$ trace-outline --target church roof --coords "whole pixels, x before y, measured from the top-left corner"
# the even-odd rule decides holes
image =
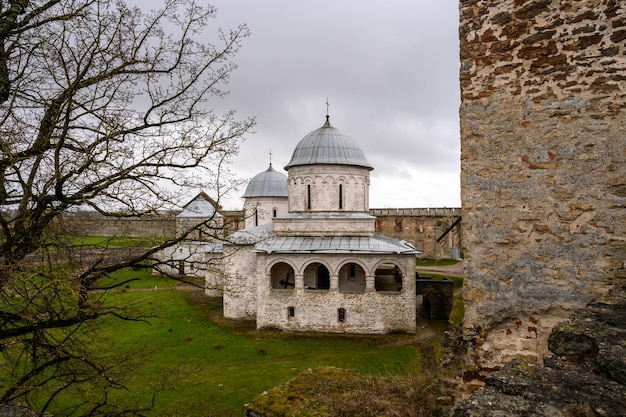
[[[182,211],[175,217],[179,218],[188,217],[194,218],[199,217],[204,217],[208,218],[213,216],[216,217],[224,217],[215,209],[219,205],[205,193],[201,191],[197,196],[184,206]]]
[[[270,164],[268,169],[260,173],[253,177],[247,186],[242,198],[258,197],[288,197],[288,181],[285,175],[273,169],[272,165]]]
[[[340,131],[330,125],[328,116],[326,116],[326,123],[321,127],[306,135],[298,144],[294,150],[290,162],[283,168],[287,171],[291,166],[325,164],[353,165],[373,169],[365,157],[364,153],[356,142],[350,137],[341,133]]]
[[[371,237],[348,237],[344,236],[328,237],[305,237],[297,236],[275,237],[263,240],[255,245],[254,252],[277,253],[316,253],[320,254],[341,253],[384,254],[417,254],[422,253],[414,247],[408,242],[380,235],[375,235]]]

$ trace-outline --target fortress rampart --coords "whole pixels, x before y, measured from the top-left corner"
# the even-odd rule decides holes
[[[494,1],[461,0],[460,4],[461,165],[465,274],[465,306],[464,337],[470,344],[470,362],[478,368],[496,369],[511,358],[521,358],[541,363],[550,329],[571,312],[626,281],[626,2],[615,0],[572,1],[550,0],[516,0]]]
[[[449,258],[455,251],[461,247],[461,223],[458,224],[437,242],[437,241],[460,216],[461,210],[457,208],[386,208],[384,209],[370,209],[370,214],[377,217],[376,226],[377,233],[411,242],[414,246],[423,251],[421,257],[432,259]],[[63,226],[68,234],[111,237],[118,236],[153,238],[173,238],[176,234],[176,212],[169,212],[149,217],[106,217],[94,212],[67,213],[64,218]],[[244,211],[222,211],[225,218],[226,235],[244,227],[245,221]]]

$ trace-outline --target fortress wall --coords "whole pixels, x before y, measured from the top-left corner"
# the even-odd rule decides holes
[[[480,368],[496,368],[515,356],[541,362],[550,328],[573,308],[580,307],[626,279],[626,3],[619,0],[514,0],[492,1],[460,0],[461,90],[461,122],[463,237],[465,260],[465,309],[464,336],[472,345],[470,360]]]
[[[436,240],[461,214],[461,210],[457,208],[386,208],[384,209],[370,209],[370,215],[377,217],[376,232],[387,236],[405,240],[410,242],[417,248],[423,251],[421,258],[438,259],[450,257],[450,248],[459,248],[461,244],[461,223],[438,244]],[[157,238],[174,238],[176,234],[176,213],[169,213],[149,218],[124,218],[106,217],[94,212],[80,212],[65,215],[63,225],[65,230],[64,234],[111,237],[125,236],[130,237]],[[243,228],[250,216],[245,217],[243,211],[223,211],[224,219],[225,235],[229,235],[235,231]],[[200,235],[194,234],[193,239],[203,240]]]
[[[462,223],[459,224],[438,243],[437,239],[461,216],[461,210],[457,208],[430,208],[390,209],[371,209],[370,214],[376,217],[376,233],[391,237],[408,241],[418,249],[422,251],[420,258],[435,259],[451,258],[450,249],[460,249],[462,238]]]
[[[60,222],[64,234],[71,234],[81,236],[126,237],[151,238],[173,238],[176,234],[176,226],[175,213],[165,213],[161,215],[141,218],[137,217],[106,217],[95,212],[78,212],[65,214]]]

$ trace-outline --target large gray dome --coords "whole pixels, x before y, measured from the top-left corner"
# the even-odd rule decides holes
[[[299,142],[294,151],[291,159],[284,169],[288,171],[291,166],[322,164],[354,165],[367,168],[371,170],[373,168],[366,159],[364,153],[355,141],[350,137],[343,134],[329,124],[328,115],[325,124],[320,128],[308,134]]]
[[[288,197],[288,192],[287,177],[283,174],[274,170],[271,164],[270,164],[269,168],[253,177],[249,183],[242,197],[244,198],[257,197]]]

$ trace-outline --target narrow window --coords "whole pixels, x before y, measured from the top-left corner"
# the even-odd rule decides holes
[[[307,184],[307,196],[306,205],[307,209],[311,210],[311,185],[309,184]]]
[[[291,306],[287,308],[287,316],[290,317],[295,317],[295,307],[291,307]]]
[[[351,265],[350,263],[350,277],[353,278],[356,276],[356,264],[352,263]]]
[[[343,184],[339,184],[339,208],[340,210],[343,209]]]
[[[346,309],[344,308],[339,308],[337,311],[338,317],[338,321],[341,322],[345,322],[346,318]]]
[[[254,226],[258,226],[258,209],[255,208],[254,215]]]
[[[275,208],[273,208],[273,217],[277,217],[277,209]]]
[[[185,275],[185,262],[181,260],[181,261],[178,262],[178,270],[180,275]]]

